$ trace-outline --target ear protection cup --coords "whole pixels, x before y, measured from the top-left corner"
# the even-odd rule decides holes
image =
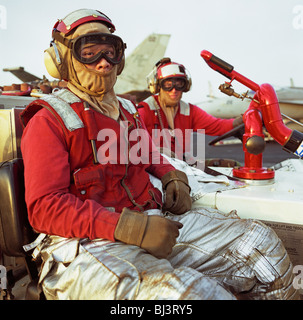
[[[185,92],[186,92],[190,91],[192,83],[192,80],[187,70],[186,71],[187,81],[187,85],[184,91]]]
[[[158,93],[160,91],[159,84],[157,78],[157,67],[155,66],[151,72],[147,77],[147,82],[148,88],[153,95]]]
[[[152,94],[156,94],[160,92],[159,80],[158,79],[157,74],[158,68],[159,68],[164,64],[171,63],[171,59],[167,57],[163,57],[165,58],[160,59],[155,65],[152,71],[149,76],[151,78],[148,78],[148,85],[149,89]]]
[[[62,79],[62,78],[55,62],[55,54],[54,49],[52,46],[44,51],[44,64],[46,68],[48,73],[54,78],[58,79]]]
[[[149,85],[149,89],[151,93],[152,94],[154,94],[152,95],[159,93],[159,87],[158,85],[154,83],[155,84],[151,84]]]

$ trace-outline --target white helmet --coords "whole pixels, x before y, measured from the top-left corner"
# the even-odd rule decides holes
[[[172,62],[170,58],[164,58],[157,62],[151,73],[147,76],[148,87],[151,93],[154,94],[159,93],[163,80],[176,78],[185,80],[182,86],[177,89],[185,92],[189,91],[192,83],[191,78],[188,72],[184,66],[175,62]],[[167,89],[163,88],[165,90],[172,90],[172,86]]]

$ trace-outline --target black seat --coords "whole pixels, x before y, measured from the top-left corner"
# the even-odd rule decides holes
[[[24,173],[23,160],[19,158],[0,163],[0,250],[6,255],[12,257],[20,257],[24,258],[26,268],[31,281],[27,289],[26,299],[31,300],[36,299],[40,299],[41,297],[37,290],[38,270],[36,263],[32,260],[30,255],[23,250],[23,245],[27,244],[33,241],[38,236],[31,227],[28,221],[27,212],[24,195],[25,195],[24,184]],[[14,281],[9,281],[8,277],[8,286],[14,286]]]

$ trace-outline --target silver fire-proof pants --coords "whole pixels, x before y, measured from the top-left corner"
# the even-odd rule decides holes
[[[291,262],[281,241],[271,229],[258,221],[240,219],[233,211],[227,216],[213,209],[198,208],[179,216],[167,216],[166,218],[184,223],[173,251],[167,259],[157,259],[139,247],[106,240],[68,239],[55,236],[46,236],[33,253],[42,256],[43,262],[40,275],[40,284],[47,299],[149,299],[153,300],[160,299],[199,299],[203,300],[240,299],[294,299],[297,294],[292,285],[293,277]],[[162,214],[153,210],[148,214]]]

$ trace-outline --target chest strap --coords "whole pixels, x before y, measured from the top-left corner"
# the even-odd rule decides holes
[[[133,103],[129,100],[122,98],[118,96],[117,97],[117,98],[121,103],[124,109],[128,111],[131,114],[135,114],[137,111]]]
[[[77,129],[85,127],[84,126],[83,122],[78,115],[71,106],[72,103],[81,102],[81,100],[73,93],[66,89],[62,89],[52,94],[43,97],[43,100],[49,104],[56,112],[59,115],[67,129],[71,132]],[[121,103],[124,109],[126,109],[130,114],[135,114],[137,111],[135,107],[132,102],[126,99],[120,98],[122,97],[117,97]]]
[[[47,102],[57,113],[60,117],[64,123],[64,124],[69,131],[73,131],[80,128],[84,128],[84,124],[77,114],[72,108],[70,104],[78,102],[81,102],[81,100],[71,92],[67,89],[63,89],[52,94],[48,95],[42,99]]]

